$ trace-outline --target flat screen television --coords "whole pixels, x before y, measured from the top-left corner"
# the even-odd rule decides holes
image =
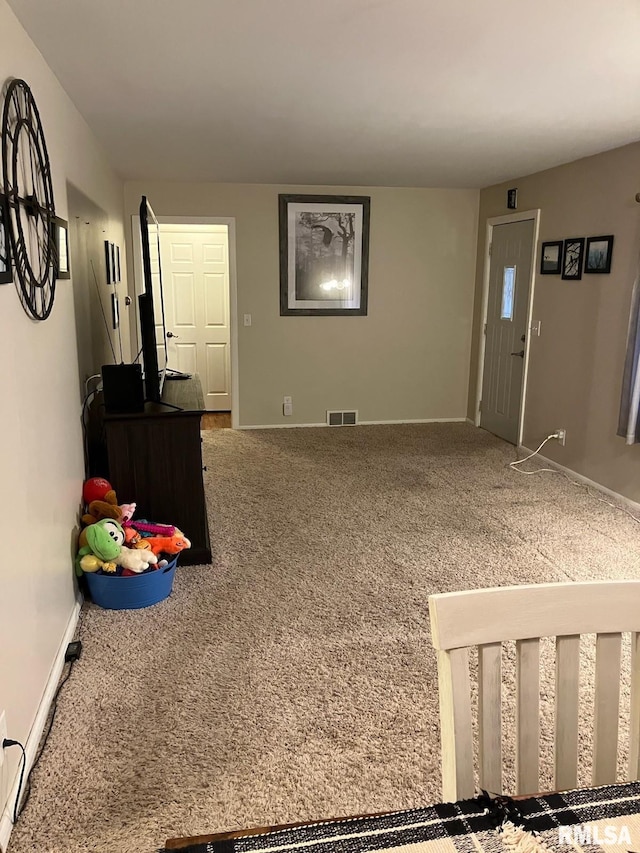
[[[167,366],[167,353],[160,242],[160,230],[158,221],[146,197],[142,196],[139,210],[144,290],[138,297],[139,316],[141,339],[141,352],[143,363],[146,400],[160,403]]]

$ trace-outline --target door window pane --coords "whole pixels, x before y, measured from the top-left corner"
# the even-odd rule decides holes
[[[513,320],[514,301],[515,285],[516,266],[505,266],[503,274],[503,284],[501,308],[501,319]]]

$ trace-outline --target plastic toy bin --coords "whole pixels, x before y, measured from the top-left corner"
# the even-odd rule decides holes
[[[175,555],[167,565],[157,570],[133,576],[123,577],[115,575],[90,573],[85,573],[92,601],[104,609],[139,609],[153,605],[167,598],[172,590],[179,555]]]

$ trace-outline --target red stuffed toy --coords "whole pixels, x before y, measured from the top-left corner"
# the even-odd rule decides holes
[[[83,489],[83,497],[85,504],[89,505],[92,501],[97,500],[103,501],[108,493],[113,491],[111,484],[106,479],[99,477],[94,477],[84,482]]]

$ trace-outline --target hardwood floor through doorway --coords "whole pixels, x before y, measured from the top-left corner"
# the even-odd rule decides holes
[[[201,425],[201,429],[231,429],[231,412],[209,412],[202,415]]]

